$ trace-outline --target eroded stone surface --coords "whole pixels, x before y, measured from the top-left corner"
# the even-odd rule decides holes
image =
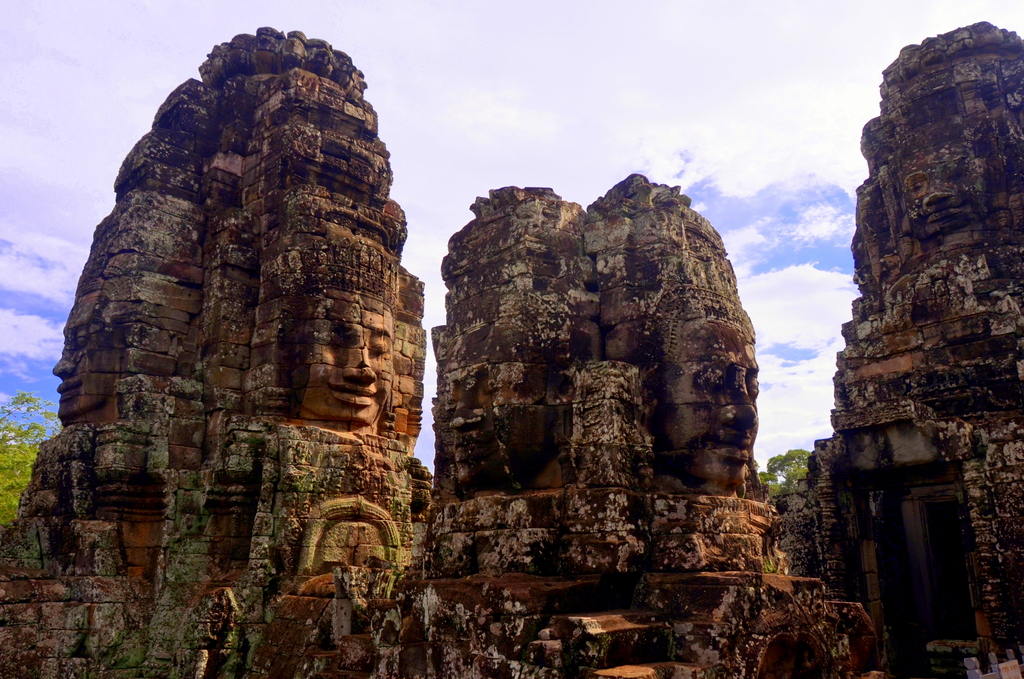
[[[286,676],[309,676],[316,651],[331,641],[338,600],[349,601],[357,628],[366,627],[367,601],[388,596],[395,577],[412,559],[414,523],[429,506],[429,473],[410,455],[420,424],[425,336],[421,327],[423,286],[398,262],[406,235],[405,214],[389,197],[391,171],[373,108],[361,96],[366,84],[346,54],[301,34],[262,29],[215,47],[197,79],[184,82],[162,105],[149,132],[126,158],[116,181],[117,206],[98,228],[65,331],[66,347],[58,367],[64,432],[43,445],[16,522],[0,531],[0,647],[0,674],[14,677],[202,677],[285,676],[265,661],[267,650],[285,646],[303,669]],[[307,637],[325,615],[327,629],[311,642]]]
[[[422,577],[399,584],[390,618],[396,632],[390,640],[381,636],[376,677],[768,677],[783,676],[850,677],[853,670],[847,642],[872,638],[859,605],[842,608],[826,601],[821,581],[784,576],[787,563],[775,544],[777,515],[771,506],[743,496],[756,428],[756,367],[751,326],[738,301],[735,279],[718,235],[678,191],[633,174],[585,211],[546,189],[502,188],[473,204],[475,219],[452,238],[442,271],[449,289],[447,325],[433,330],[438,364],[436,506],[425,543]]]
[[[806,491],[781,501],[791,527],[786,545],[801,573],[823,575],[833,596],[863,601],[886,636],[891,669],[910,674],[928,671],[927,644],[937,639],[981,640],[982,645],[1010,644],[1024,634],[1020,529],[1024,508],[1018,495],[1024,460],[1017,453],[1024,420],[1021,386],[1021,285],[1024,280],[1024,133],[1020,127],[1024,92],[1024,46],[1016,35],[982,22],[905,48],[883,76],[881,115],[865,126],[862,147],[871,175],[858,191],[857,228],[852,247],[861,297],[853,303],[853,319],[842,328],[847,348],[839,355],[832,440],[818,442]]]
[[[749,473],[757,424],[754,340],[720,237],[678,191],[633,174],[586,210],[545,189],[503,188],[474,203],[475,220],[453,237],[442,271],[448,287],[448,322],[434,331],[438,362],[436,507],[428,515],[430,476],[409,454],[419,427],[424,342],[421,286],[398,264],[406,229],[402,212],[388,197],[390,170],[361,77],[346,56],[319,40],[264,29],[215,48],[197,80],[183,84],[159,110],[153,129],[128,156],[116,183],[118,206],[99,228],[68,325],[66,352],[60,364],[63,434],[44,445],[18,519],[0,536],[0,676],[336,679],[340,677],[740,677],[810,676],[847,679],[864,659],[872,636],[859,605],[828,602],[820,580],[790,577],[777,543],[776,514]]]

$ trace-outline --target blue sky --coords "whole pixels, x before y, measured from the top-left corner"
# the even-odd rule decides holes
[[[587,205],[632,171],[682,188],[722,234],[739,277],[741,298],[756,327],[761,375],[759,461],[828,435],[835,353],[842,349],[839,326],[850,317],[854,191],[867,172],[859,151],[860,129],[878,110],[880,74],[905,45],[983,19],[1012,30],[1024,31],[1024,6],[1003,1],[726,2],[642,1],[396,2],[149,1],[25,2],[5,8],[5,62],[0,78],[0,399],[21,388],[57,400],[51,371],[62,346],[61,332],[95,226],[113,207],[112,184],[122,158],[149,128],[158,105],[181,82],[193,76],[213,45],[262,26],[303,31],[349,53],[365,75],[396,176],[392,195],[407,210],[410,232],[404,263],[427,283],[427,326],[443,323],[443,292],[438,270],[449,236],[472,218],[468,208],[476,196],[505,185],[551,186],[563,197]],[[427,429],[416,451],[421,460],[432,459],[432,438]],[[434,391],[430,364],[426,390]]]

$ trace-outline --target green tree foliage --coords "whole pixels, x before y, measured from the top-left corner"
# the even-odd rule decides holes
[[[770,495],[775,495],[797,491],[797,482],[808,474],[808,462],[811,452],[803,449],[791,449],[785,453],[770,458],[767,464],[767,471],[758,473],[760,480],[768,487]]]
[[[55,410],[56,404],[39,398],[32,393],[18,391],[18,393],[0,406],[0,523],[7,523],[15,518],[21,493],[29,482],[33,463],[37,455],[40,443],[60,431],[60,424]]]

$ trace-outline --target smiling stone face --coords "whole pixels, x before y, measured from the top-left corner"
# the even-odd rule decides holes
[[[661,383],[661,399],[654,410],[651,426],[656,454],[654,468],[657,485],[667,491],[695,488],[707,494],[732,495],[746,480],[758,424],[756,406],[758,369],[756,364],[752,337],[741,329],[728,323],[692,321],[680,328],[677,339],[653,380]]]
[[[569,379],[564,372],[575,362],[596,359],[600,352],[600,332],[595,319],[598,300],[583,282],[593,276],[593,262],[582,253],[580,227],[582,208],[562,200],[549,189],[505,187],[472,205],[477,218],[452,237],[442,270],[447,287],[447,325],[435,329],[435,349],[438,359],[438,397],[435,409],[435,428],[439,445],[436,459],[440,490],[465,499],[493,493],[556,488],[564,484],[559,463],[561,428],[572,406],[559,395],[559,383]]]
[[[912,236],[921,242],[940,236],[946,242],[958,232],[969,229],[998,228],[1009,226],[1012,219],[1009,212],[998,203],[1006,193],[1005,167],[999,157],[980,157],[960,138],[930,148],[927,153],[903,154],[899,158],[902,181],[895,187]],[[979,144],[983,149],[988,145]]]
[[[483,494],[524,492],[615,479],[633,487],[673,493],[701,493],[736,496],[749,476],[756,425],[757,368],[752,327],[739,302],[734,275],[719,235],[676,188],[651,183],[638,174],[619,183],[584,212],[545,189],[501,188],[473,205],[477,218],[452,237],[442,270],[447,286],[447,325],[435,329],[434,344],[438,359],[438,399],[435,408],[438,484],[444,496],[470,499]],[[593,402],[576,390],[573,374],[635,375],[637,399],[603,396]]]
[[[66,329],[66,340],[62,357],[52,372],[63,380],[57,389],[60,394],[59,416],[64,424],[83,422],[104,422],[117,420],[116,384],[121,372],[117,370],[118,356],[100,348],[113,336],[112,328],[105,327],[97,333],[89,322]],[[87,300],[80,300],[72,313],[72,317],[97,306]],[[99,314],[89,313],[93,317]]]
[[[303,345],[302,352],[314,360],[295,369],[295,383],[306,382],[298,409],[298,417],[309,422],[321,423],[328,428],[340,428],[344,430],[375,432],[379,418],[387,409],[394,379],[393,355],[394,321],[390,313],[370,310],[358,303],[345,304],[341,318],[326,319],[324,326],[330,333],[324,344]]]
[[[754,331],[738,299],[735,277],[719,235],[707,221],[688,206],[689,199],[670,187],[652,184],[642,177],[633,175],[588,208],[587,248],[597,262],[606,358],[638,366],[643,383],[644,399],[650,411],[648,427],[652,437],[654,482],[658,490],[736,496],[749,475],[756,432],[757,365],[754,356]]]
[[[885,72],[880,116],[866,125],[861,146],[871,174],[859,191],[858,223],[862,225],[854,242],[861,268],[871,264],[874,276],[895,264],[944,249],[972,246],[995,237],[1004,242],[1015,238],[1012,232],[1024,222],[1024,178],[1018,170],[1024,160],[1024,137],[1019,117],[1024,99],[1024,73],[1020,66],[1020,42],[1016,36],[986,24],[925,40],[921,45],[908,46]],[[858,245],[869,239],[875,243]]]

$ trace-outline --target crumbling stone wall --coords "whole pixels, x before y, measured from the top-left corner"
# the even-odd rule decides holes
[[[197,79],[182,83],[159,109],[152,129],[128,155],[115,182],[116,208],[98,227],[67,325],[64,355],[57,366],[64,432],[43,445],[15,524],[0,530],[0,676],[237,677],[253,669],[255,649],[284,642],[274,634],[297,609],[329,605],[340,577],[350,601],[379,595],[411,561],[414,528],[429,504],[429,474],[410,454],[420,426],[425,337],[422,328],[422,284],[399,265],[407,227],[402,209],[388,197],[392,174],[361,73],[326,42],[266,28],[215,47]],[[315,630],[286,638],[302,654]]]
[[[802,497],[783,500],[792,535],[818,534],[816,542],[795,538],[788,544],[799,572],[823,575],[833,596],[861,600],[886,638],[891,667],[912,673],[928,665],[925,645],[941,633],[990,645],[1011,644],[1024,635],[1024,604],[1018,584],[1024,576],[1019,528],[1024,520],[1019,450],[1024,412],[1021,384],[1021,285],[1024,280],[1024,132],[1021,127],[1024,98],[1024,45],[1016,35],[982,22],[907,47],[883,75],[881,115],[865,126],[862,146],[871,174],[858,191],[857,228],[853,243],[855,278],[862,295],[853,304],[853,320],[842,327],[847,346],[838,359],[833,439],[818,442]],[[933,515],[945,506],[956,510],[942,522]],[[961,606],[957,621],[943,621],[942,615]],[[944,585],[942,569],[961,573]],[[945,558],[935,550],[958,549],[962,554]],[[937,540],[952,532],[956,541],[944,547]]]
[[[399,584],[396,602],[377,602],[375,636],[379,654],[374,677],[481,677],[748,677],[797,676],[846,677],[862,666],[871,645],[870,626],[859,606],[827,603],[821,581],[788,577],[784,555],[774,546],[776,513],[771,506],[743,496],[756,428],[756,370],[752,328],[738,301],[735,278],[718,235],[677,190],[633,174],[585,211],[547,189],[503,187],[473,204],[474,220],[452,237],[443,270],[448,292],[448,323],[433,330],[438,364],[436,504],[425,544],[422,575]]]

